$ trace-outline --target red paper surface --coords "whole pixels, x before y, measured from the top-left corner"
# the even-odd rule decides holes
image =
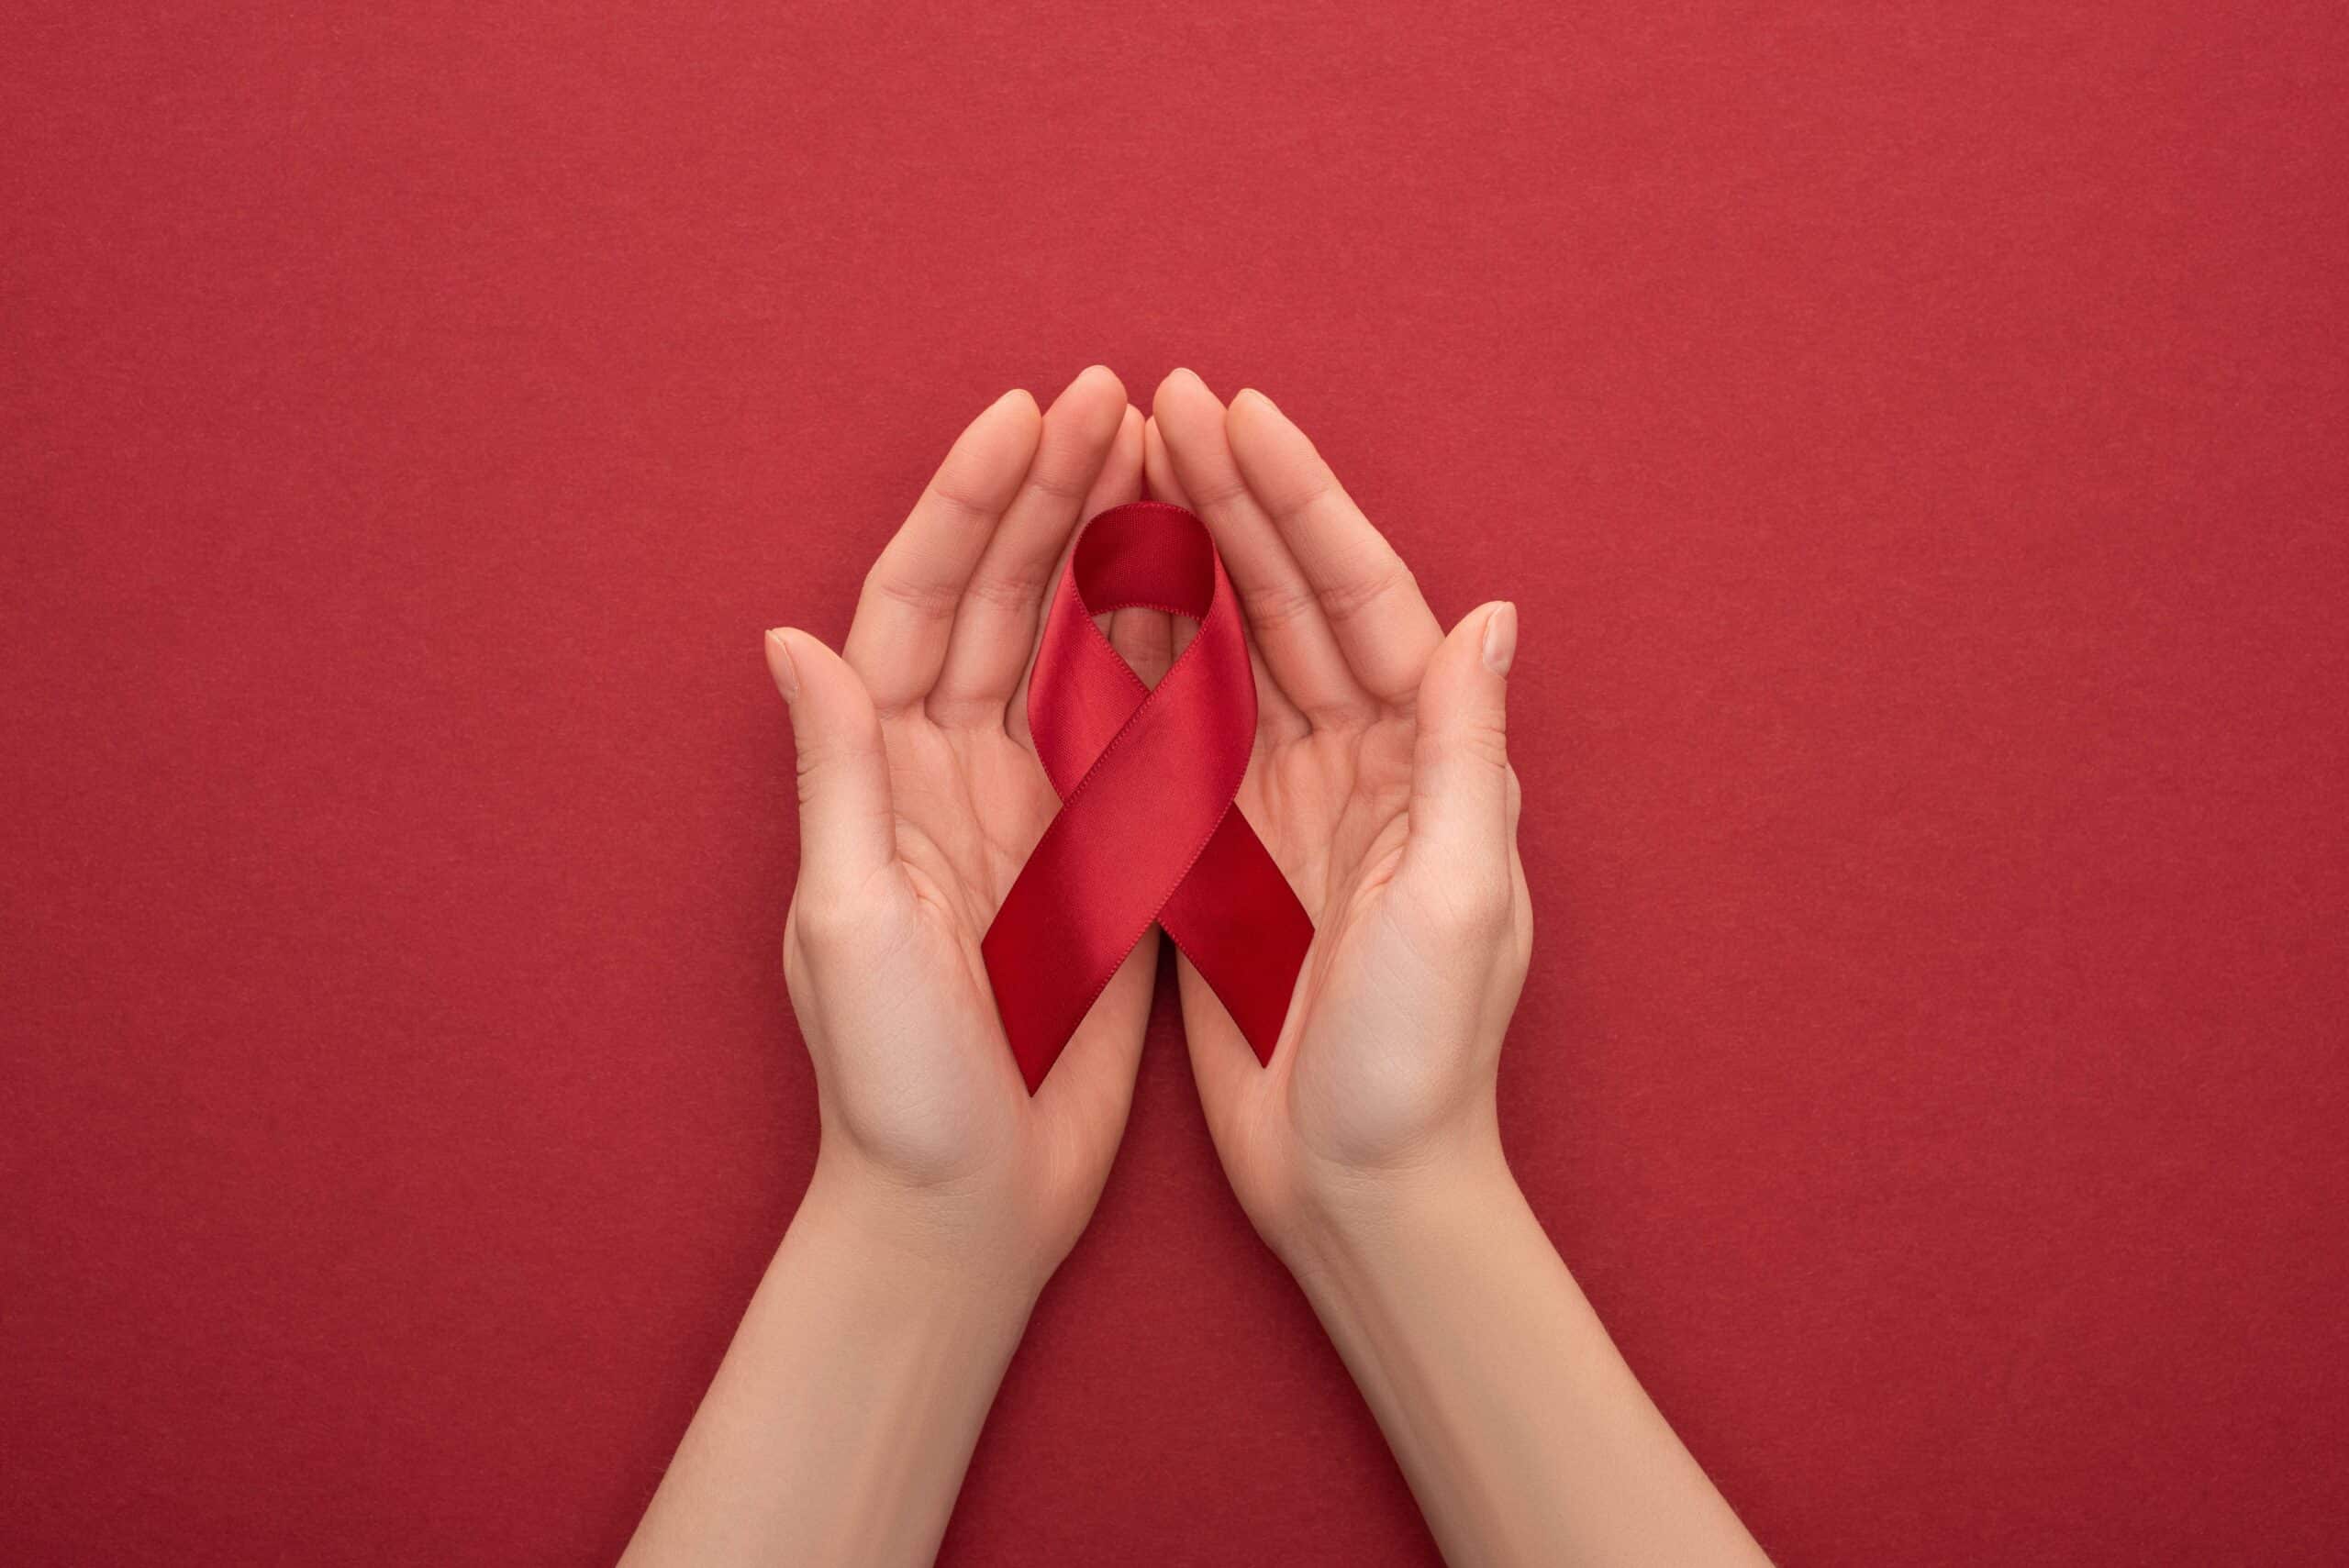
[[[1789,1563],[2337,1562],[2349,1498],[2349,527],[2343,440],[2349,23],[2336,6],[1362,8],[993,6],[945,31],[925,9],[431,4],[343,8],[36,3],[0,53],[0,1559],[12,1563],[587,1562],[618,1551],[808,1173],[817,1119],[776,959],[794,856],[787,730],[758,651],[770,623],[842,633],[861,574],[956,427],[1009,383],[1047,392],[1097,358],[1141,395],[1175,363],[1268,390],[1317,437],[1449,618],[1499,593],[1522,609],[1512,734],[1541,933],[1501,1084],[1510,1153],[1540,1214],[1664,1408],[1766,1544]],[[1096,1222],[1043,1301],[986,1430],[944,1549],[947,1562],[1428,1563],[1433,1548],[1340,1363],[1224,1189],[1163,994],[1130,1132]]]

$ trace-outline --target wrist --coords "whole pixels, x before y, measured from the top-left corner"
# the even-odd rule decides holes
[[[831,1257],[897,1291],[970,1307],[985,1317],[1023,1323],[1057,1260],[1045,1260],[1004,1213],[1004,1206],[977,1192],[956,1187],[908,1185],[828,1146],[820,1155],[791,1229]]]
[[[1330,1282],[1419,1267],[1436,1244],[1498,1222],[1507,1223],[1530,1211],[1495,1137],[1468,1140],[1417,1161],[1375,1169],[1322,1167],[1299,1184],[1297,1200],[1273,1245],[1309,1293],[1318,1280]]]

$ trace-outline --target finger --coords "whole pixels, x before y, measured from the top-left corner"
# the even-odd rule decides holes
[[[1271,676],[1302,712],[1314,718],[1358,714],[1369,702],[1351,672],[1308,582],[1241,474],[1229,445],[1223,406],[1195,373],[1180,369],[1167,377],[1154,395],[1153,412],[1174,473],[1211,532]]]
[[[1140,499],[1144,443],[1143,416],[1129,405],[1125,409],[1108,457],[1079,512],[1086,522],[1113,506]],[[1026,651],[1025,661],[1003,716],[1004,728],[1013,739],[1027,746],[1032,743],[1028,709],[1029,692],[1044,623],[1078,534],[1073,532],[1061,550],[1048,576],[1040,613]]]
[[[981,413],[959,437],[906,520],[868,573],[843,653],[881,711],[896,711],[927,695],[942,667],[956,609],[1003,513],[1017,495],[1037,449],[1041,421],[1031,395],[1014,389]]]
[[[1141,607],[1117,609],[1108,617],[1107,635],[1112,646],[1147,686],[1154,688],[1171,666],[1176,652],[1176,617],[1163,611]],[[1131,470],[1113,495],[1101,497],[1099,506],[1089,498],[1085,514],[1088,518],[1113,506],[1140,497],[1147,441],[1145,422],[1137,409],[1127,409],[1127,423],[1119,431],[1119,456],[1123,455],[1130,432]],[[1105,482],[1119,465],[1117,456],[1104,470]]]
[[[1151,497],[1188,509],[1194,509],[1174,469],[1163,434],[1153,415],[1145,420],[1144,478]]]
[[[1311,589],[1358,684],[1390,704],[1408,700],[1416,690],[1429,658],[1442,640],[1442,631],[1403,560],[1353,501],[1306,435],[1260,392],[1245,389],[1233,399],[1227,418],[1228,438],[1240,473],[1271,520]]]
[[[1160,937],[1155,927],[1142,937],[1112,976],[1035,1096],[1041,1111],[1049,1118],[1073,1119],[1087,1129],[1075,1141],[1079,1147],[1101,1147],[1118,1140],[1129,1114],[1155,986]],[[1173,662],[1176,619],[1163,612],[1134,607],[1111,613],[1108,631],[1110,643],[1149,686],[1153,686]],[[1146,451],[1145,420],[1129,406],[1110,458],[1083,509],[1085,518],[1141,496]],[[1015,712],[1015,736],[1026,736],[1025,677]]]
[[[1205,1118],[1218,1148],[1232,1147],[1230,1139],[1250,1089],[1263,1084],[1265,1074],[1252,1047],[1206,979],[1178,951],[1176,968],[1186,1051]]]
[[[1489,890],[1507,901],[1510,778],[1506,744],[1506,678],[1516,647],[1517,616],[1513,605],[1500,603],[1480,607],[1463,619],[1431,659],[1418,693],[1416,733],[1403,874],[1420,865],[1456,884],[1462,894]]]
[[[1044,413],[1039,441],[1022,484],[962,591],[941,673],[925,702],[933,717],[943,722],[979,717],[996,725],[1027,666],[1054,572],[1115,447],[1128,403],[1122,384],[1108,369],[1096,364],[1081,373]]]
[[[1252,671],[1258,695],[1260,725],[1282,739],[1297,739],[1309,732],[1310,725],[1271,676],[1252,634],[1248,639]],[[1146,488],[1152,497],[1191,509],[1153,417],[1145,424],[1144,474]],[[1197,622],[1178,617],[1174,625],[1174,652],[1178,658],[1197,633]]]
[[[1175,654],[1174,617],[1163,611],[1141,607],[1116,610],[1109,615],[1107,634],[1111,646],[1147,687],[1154,689],[1172,665]]]
[[[1124,408],[1108,456],[1079,513],[1087,521],[1114,506],[1141,499],[1145,442],[1145,418],[1139,410],[1127,404]],[[1075,539],[1073,532],[1061,551],[1047,587],[1055,584]]]
[[[801,885],[834,891],[852,890],[894,862],[896,852],[887,762],[876,711],[856,673],[818,639],[796,629],[777,628],[766,634],[765,651],[771,673],[788,705],[795,740],[800,825]]]
[[[1113,1147],[1127,1119],[1145,1038],[1157,971],[1158,936],[1154,928],[1129,952],[1034,1095],[1035,1108],[1048,1119],[1085,1129],[1072,1143],[1077,1148]]]

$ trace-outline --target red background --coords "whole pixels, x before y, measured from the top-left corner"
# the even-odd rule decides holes
[[[794,856],[787,733],[758,636],[786,618],[838,638],[863,569],[959,424],[1008,384],[1048,393],[1096,358],[1146,393],[1174,364],[1271,392],[1315,434],[1450,617],[1498,593],[1523,607],[1512,720],[1542,935],[1503,1076],[1505,1133],[1536,1207],[1665,1409],[1765,1541],[1788,1563],[2336,1561],[2349,1500],[2343,1051],[2349,1037],[2349,514],[2343,437],[2349,22],[2337,6],[1534,6],[1405,16],[1356,6],[993,7],[953,27],[863,6],[41,6],[14,19],[0,77],[0,1558],[11,1562],[593,1562],[622,1546],[803,1184],[817,1125],[776,956]],[[1130,1129],[1097,1221],[1041,1306],[973,1464],[944,1560],[1418,1564],[1433,1550],[1345,1373],[1217,1173],[1163,994]]]

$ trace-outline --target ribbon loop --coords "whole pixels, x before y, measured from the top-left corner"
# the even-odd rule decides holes
[[[1234,801],[1252,747],[1257,716],[1253,679],[1236,599],[1204,525],[1187,510],[1162,503],[1138,502],[1108,510],[1086,525],[1053,596],[1030,682],[1028,712],[1039,755],[1063,803],[986,931],[982,949],[1012,1051],[1032,1094],[1120,962],[1154,923],[1163,927],[1228,1008],[1261,1061],[1270,1060],[1312,931],[1310,919]],[[1154,690],[1146,686],[1116,653],[1091,617],[1127,607],[1152,607],[1198,619],[1201,630]]]

